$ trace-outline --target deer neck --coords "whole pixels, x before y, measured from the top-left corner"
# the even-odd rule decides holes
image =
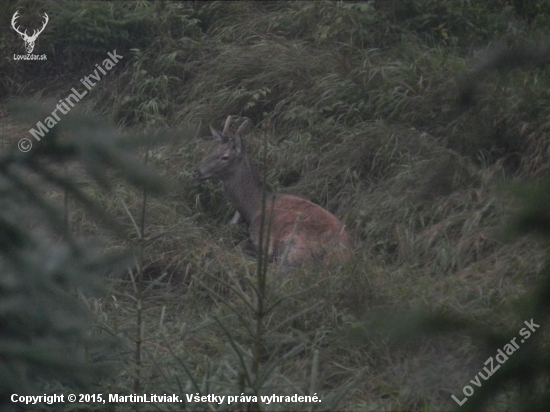
[[[240,214],[249,225],[255,216],[261,211],[264,191],[266,192],[266,202],[270,202],[271,196],[270,191],[265,187],[259,174],[255,168],[251,163],[248,157],[242,158],[242,165],[228,178],[223,180],[224,191],[228,200],[232,203]]]

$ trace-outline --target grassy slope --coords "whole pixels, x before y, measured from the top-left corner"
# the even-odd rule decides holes
[[[309,198],[342,218],[357,242],[356,259],[350,266],[323,271],[309,270],[283,281],[273,276],[275,295],[282,296],[316,285],[304,297],[280,307],[269,321],[274,323],[318,302],[325,304],[289,323],[266,351],[275,350],[275,344],[300,345],[300,351],[281,362],[271,385],[283,385],[283,374],[307,394],[314,350],[319,350],[318,392],[326,396],[337,393],[360,372],[364,375],[340,407],[347,410],[437,410],[454,406],[449,394],[458,394],[496,348],[479,349],[474,340],[462,336],[415,339],[401,347],[369,331],[371,321],[392,311],[422,309],[435,313],[452,309],[491,328],[516,330],[523,320],[514,308],[514,302],[528,290],[537,277],[544,254],[530,238],[505,242],[501,230],[513,209],[503,183],[548,176],[548,95],[550,76],[547,68],[520,69],[507,75],[489,75],[480,85],[479,100],[470,109],[457,105],[460,79],[469,65],[470,48],[504,33],[510,10],[492,15],[494,24],[471,39],[453,32],[452,20],[436,30],[411,18],[392,23],[390,10],[331,2],[158,4],[113,7],[130,21],[118,26],[105,22],[124,57],[124,63],[95,89],[82,107],[106,114],[123,125],[152,129],[161,126],[199,128],[205,135],[209,121],[219,125],[229,113],[251,117],[254,127],[245,140],[258,165],[266,139],[267,180],[279,190]],[[145,389],[152,394],[178,392],[175,376],[186,377],[174,354],[183,359],[199,380],[216,371],[238,391],[238,365],[226,337],[211,319],[218,316],[239,344],[248,347],[251,338],[223,303],[223,299],[246,312],[241,300],[218,280],[253,272],[256,263],[241,256],[234,246],[246,236],[246,229],[227,227],[232,211],[213,182],[197,186],[190,173],[214,144],[195,138],[189,131],[176,143],[152,148],[150,161],[174,184],[170,196],[148,202],[147,231],[151,236],[170,230],[146,250],[146,274],[153,279],[165,271],[166,277],[145,295]],[[71,52],[84,44],[85,35],[65,39],[65,67],[49,66],[51,86],[15,79],[8,87],[13,96],[43,90],[43,94],[57,99],[83,75],[113,47],[94,44],[79,67]],[[113,297],[95,302],[98,323],[119,337],[123,344],[117,357],[130,360],[134,302],[120,293],[133,290],[128,274],[111,274]],[[130,228],[122,200],[134,216],[140,215],[140,195],[122,186],[108,196],[98,190],[96,199]],[[105,384],[112,393],[132,392],[131,368],[123,368],[116,380]],[[70,222],[84,234],[94,233],[94,224],[75,207]],[[470,10],[472,20],[485,18],[479,4]],[[85,2],[68,2],[65,19]],[[271,392],[293,392],[289,387],[272,386]],[[90,3],[90,13],[102,14],[101,6]],[[129,40],[116,36],[118,29],[129,35]],[[63,80],[54,76],[65,69]],[[530,29],[516,22],[520,31]]]

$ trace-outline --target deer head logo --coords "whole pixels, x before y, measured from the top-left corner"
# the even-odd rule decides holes
[[[46,26],[49,20],[48,14],[44,13],[44,20],[42,28],[38,30],[34,30],[31,36],[27,35],[26,30],[22,33],[17,26],[16,28],[16,20],[19,16],[19,11],[16,11],[13,15],[11,23],[13,28],[21,37],[24,41],[27,54],[31,54],[34,48],[36,39]]]

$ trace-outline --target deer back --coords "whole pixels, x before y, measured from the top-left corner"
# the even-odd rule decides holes
[[[350,240],[344,225],[332,214],[320,206],[297,196],[283,194],[278,196],[266,206],[264,225],[264,237],[269,234],[268,247],[268,254],[277,258],[286,254],[286,264],[294,265],[300,262],[314,259],[332,252],[343,252],[344,257],[351,248]],[[250,239],[255,247],[259,248],[260,230],[263,215],[259,213],[254,219],[250,227]]]

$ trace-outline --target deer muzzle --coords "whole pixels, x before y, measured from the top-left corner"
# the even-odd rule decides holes
[[[194,179],[199,180],[205,180],[206,178],[202,172],[198,169],[194,171],[193,174]]]

